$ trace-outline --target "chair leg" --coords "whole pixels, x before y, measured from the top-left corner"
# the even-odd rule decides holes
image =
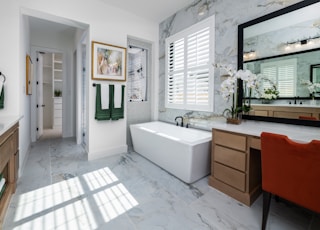
[[[263,191],[263,207],[262,224],[262,228],[260,229],[265,230],[267,222],[269,211],[270,207],[271,197],[272,194],[268,192]]]

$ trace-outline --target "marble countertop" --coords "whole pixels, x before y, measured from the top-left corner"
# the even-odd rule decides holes
[[[0,116],[0,135],[2,135],[4,133],[20,120],[23,116]]]
[[[217,121],[211,123],[211,127],[217,129],[233,132],[249,135],[255,136],[259,136],[263,132],[267,132],[276,133],[288,136],[291,139],[298,142],[309,142],[312,140],[320,140],[320,128],[316,127],[312,127],[299,125],[294,125],[277,123],[257,121],[246,120],[242,120],[242,123],[238,125],[228,124],[224,121]]]

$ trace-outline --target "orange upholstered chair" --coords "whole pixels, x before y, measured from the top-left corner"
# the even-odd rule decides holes
[[[277,134],[263,132],[261,135],[261,156],[262,178],[263,202],[263,208],[262,229],[265,229],[268,216],[271,198],[272,193],[273,194],[320,214],[320,140],[314,140],[308,143],[298,143],[291,140],[286,136]]]
[[[308,116],[299,116],[299,119],[308,120],[317,120],[317,118],[316,117]]]

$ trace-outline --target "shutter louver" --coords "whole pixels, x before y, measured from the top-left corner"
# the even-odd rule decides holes
[[[186,103],[189,105],[208,105],[209,100],[208,96],[209,90],[209,71],[208,67],[209,59],[209,44],[210,38],[209,27],[206,28],[188,36],[187,57],[188,74],[187,79],[187,98]]]
[[[281,97],[291,97],[295,96],[294,89],[294,82],[295,70],[295,66],[292,64],[286,64],[288,65],[280,66],[279,69],[279,76],[282,76],[278,78],[278,88]]]
[[[168,72],[169,76],[168,77],[168,87],[167,85],[168,91],[168,103],[173,104],[183,104],[184,100],[184,39],[181,39],[170,44],[169,49],[168,68],[169,66]]]

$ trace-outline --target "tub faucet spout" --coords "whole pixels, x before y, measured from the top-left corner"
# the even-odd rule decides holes
[[[177,116],[175,119],[177,127],[178,125],[177,119],[179,119],[180,117],[181,121],[180,126],[183,127],[183,117],[181,116]]]

